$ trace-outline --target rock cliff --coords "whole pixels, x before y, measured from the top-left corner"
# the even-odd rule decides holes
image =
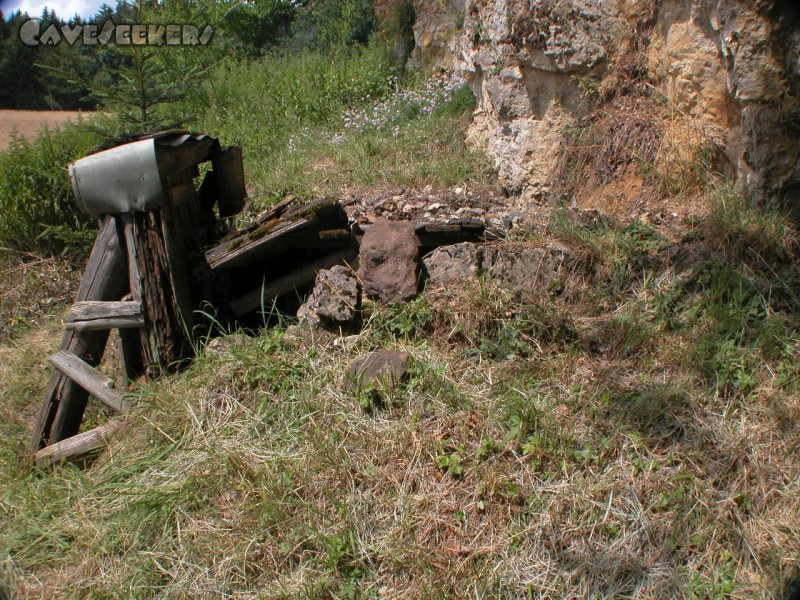
[[[410,60],[429,67],[453,68],[465,73],[479,101],[468,136],[473,144],[486,150],[494,161],[503,185],[527,199],[540,199],[567,191],[575,195],[634,173],[641,178],[657,179],[674,191],[702,183],[697,180],[719,173],[768,198],[789,199],[800,190],[800,103],[800,6],[793,0],[414,0],[414,47]]]

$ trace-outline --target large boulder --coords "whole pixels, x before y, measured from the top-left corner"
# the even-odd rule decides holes
[[[359,254],[359,275],[365,293],[384,302],[404,303],[412,299],[417,293],[417,267],[418,249],[413,225],[406,221],[392,221],[381,219],[372,224],[363,236]]]

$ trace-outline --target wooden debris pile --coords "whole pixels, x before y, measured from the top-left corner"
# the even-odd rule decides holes
[[[111,328],[120,331],[122,368],[129,380],[174,369],[191,357],[194,345],[194,314],[213,285],[201,251],[214,235],[217,220],[212,209],[217,205],[221,214],[238,212],[245,196],[239,148],[221,149],[216,139],[182,133],[162,133],[91,155],[71,167],[72,184],[82,208],[100,219],[100,231],[94,244],[75,303],[68,313],[59,352],[50,359],[54,369],[35,427],[31,447],[37,462],[47,463],[93,450],[103,444],[107,436],[119,426],[117,420],[79,434],[89,395],[119,413],[128,409],[124,392],[114,389],[114,383],[98,370],[106,350]],[[199,175],[199,164],[211,160],[213,168],[197,191],[193,182]],[[134,179],[148,191],[120,189],[119,180]]]
[[[31,448],[38,463],[49,463],[95,450],[120,426],[117,419],[89,431],[79,432],[89,396],[121,414],[129,408],[125,395],[99,369],[112,328],[120,333],[122,370],[129,381],[178,368],[193,356],[198,330],[194,319],[199,309],[214,311],[219,318],[242,319],[289,299],[296,310],[320,269],[357,262],[360,242],[371,223],[366,219],[354,217],[352,203],[326,199],[303,204],[290,197],[238,228],[221,235],[223,219],[240,213],[246,201],[240,148],[221,148],[216,140],[202,135],[168,132],[148,137],[89,156],[71,166],[73,186],[81,208],[98,217],[101,225],[76,300],[67,316],[60,350],[50,360],[54,370],[35,428]],[[482,239],[487,224],[469,208],[449,218],[413,222],[416,243],[423,252],[442,245]],[[200,175],[199,164],[210,161],[211,165],[197,189],[194,182]]]
[[[251,312],[268,308],[278,299],[312,283],[318,271],[339,264],[355,264],[361,239],[371,225],[354,222],[347,217],[346,204],[331,198],[294,206],[295,198],[289,197],[239,230],[229,233],[215,246],[206,251],[205,255],[211,270],[227,273],[228,298],[217,303],[218,306],[229,306],[234,316],[241,317]],[[414,227],[418,246],[423,250],[467,240],[480,240],[486,226],[482,220],[471,218],[456,218],[446,222],[416,223]]]

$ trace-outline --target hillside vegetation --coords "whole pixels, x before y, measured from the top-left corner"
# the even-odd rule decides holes
[[[14,145],[1,159],[0,186],[0,245],[6,246],[0,290],[0,582],[12,597],[444,598],[783,598],[797,576],[800,557],[800,281],[797,224],[777,208],[752,201],[701,160],[662,180],[644,164],[636,166],[649,204],[638,216],[617,217],[572,207],[568,196],[518,212],[508,238],[490,245],[521,254],[556,248],[563,256],[558,278],[533,295],[502,287],[488,275],[443,289],[432,286],[406,306],[365,302],[362,326],[354,335],[297,336],[291,315],[277,315],[255,331],[222,326],[198,343],[196,360],[178,375],[132,384],[134,408],[106,451],[83,461],[42,469],[31,466],[25,451],[49,374],[46,358],[56,350],[91,229],[76,216],[60,168],[100,140],[99,134],[71,128]],[[202,92],[187,105],[197,117],[193,127],[244,147],[248,186],[258,208],[285,194],[367,196],[388,189],[497,189],[492,169],[464,141],[475,98],[457,77],[403,71],[391,49],[392,22],[364,37],[345,17],[371,15],[362,2],[320,0],[315,10],[333,10],[327,35],[310,35],[322,22],[312,10],[290,36],[257,60],[226,60],[210,69]],[[377,348],[407,351],[411,357],[410,376],[380,399],[343,390],[350,361]],[[95,407],[83,427],[94,427],[109,416]],[[113,356],[103,368],[111,377],[120,375]]]

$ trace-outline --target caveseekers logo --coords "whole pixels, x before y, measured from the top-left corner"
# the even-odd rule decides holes
[[[213,29],[209,24],[202,29],[186,23],[182,25],[174,24],[159,25],[153,24],[115,24],[109,19],[101,26],[94,24],[57,26],[53,24],[42,31],[41,19],[33,19],[24,23],[20,29],[21,42],[29,46],[55,46],[63,41],[72,47],[80,38],[84,45],[105,45],[113,43],[119,46],[128,45],[167,46],[186,46],[207,45],[212,39]]]

